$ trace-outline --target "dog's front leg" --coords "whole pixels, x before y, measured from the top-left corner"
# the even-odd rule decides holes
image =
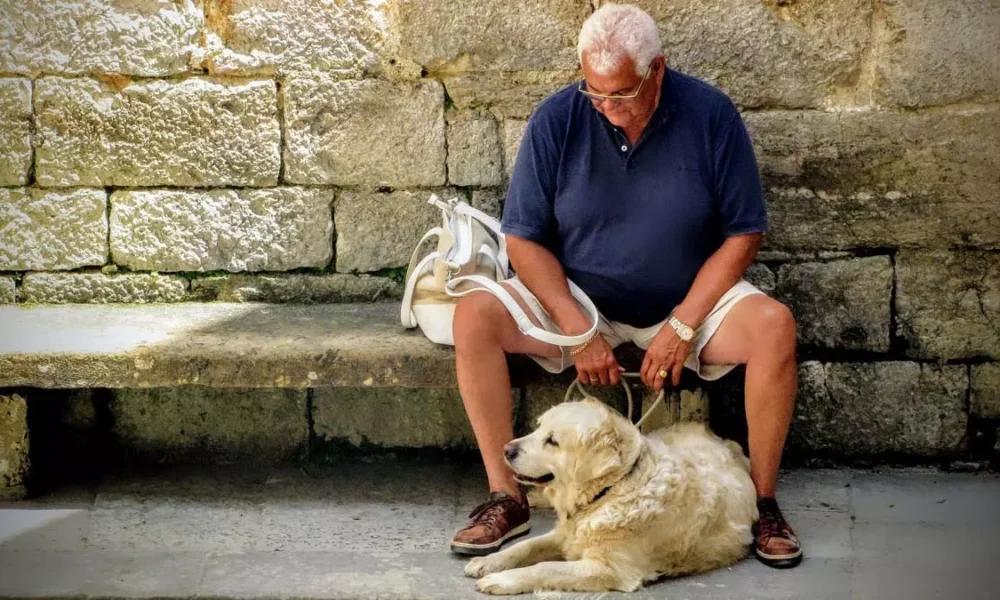
[[[545,534],[518,542],[504,550],[487,556],[472,558],[465,567],[465,575],[477,578],[493,573],[531,565],[544,561],[560,560],[562,556],[560,537],[553,530]]]
[[[542,562],[532,566],[494,573],[479,579],[476,584],[479,591],[492,594],[515,594],[542,591],[569,591],[592,592],[617,590],[622,591],[633,591],[639,585],[622,584],[608,564],[592,559],[584,559],[570,562]]]

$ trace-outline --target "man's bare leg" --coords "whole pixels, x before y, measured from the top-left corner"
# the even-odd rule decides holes
[[[523,335],[506,309],[496,298],[487,293],[475,293],[461,299],[456,308],[453,326],[456,351],[456,367],[459,390],[482,456],[491,491],[502,491],[516,498],[520,497],[519,488],[503,458],[503,446],[513,438],[511,383],[505,353],[524,353],[557,358],[561,357],[561,349]],[[514,297],[520,300],[515,291]]]
[[[741,300],[733,307],[715,334],[702,351],[701,360],[708,364],[746,364],[745,399],[752,478],[759,497],[774,497],[777,477],[785,441],[793,412],[797,383],[797,369],[795,347],[795,322],[789,310],[782,304],[764,295],[752,295]]]
[[[716,333],[702,351],[701,358],[705,363],[726,364],[746,364],[745,401],[752,477],[757,493],[760,519],[755,528],[755,553],[762,562],[776,568],[794,567],[802,561],[801,546],[796,535],[781,513],[775,498],[776,482],[784,445],[793,412],[797,383],[797,367],[795,354],[796,330],[794,319],[786,306],[763,295],[753,295],[740,300],[731,310]]]

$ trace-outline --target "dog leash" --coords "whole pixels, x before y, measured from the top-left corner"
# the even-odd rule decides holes
[[[636,372],[621,373],[620,384],[624,387],[627,399],[628,407],[628,420],[632,422],[633,402],[632,394],[630,388],[623,378],[627,377],[636,378],[640,377],[640,373]],[[589,393],[583,388],[583,384],[578,379],[574,379],[570,384],[564,397],[564,402],[569,402],[574,389],[578,390],[587,399],[600,400]],[[635,425],[640,428],[642,424],[664,399],[665,395],[665,389],[661,389],[654,402]]]

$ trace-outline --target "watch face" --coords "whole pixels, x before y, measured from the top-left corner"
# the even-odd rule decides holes
[[[675,318],[671,318],[670,323],[680,338],[685,342],[690,341],[693,337],[694,332],[692,328],[682,323]]]

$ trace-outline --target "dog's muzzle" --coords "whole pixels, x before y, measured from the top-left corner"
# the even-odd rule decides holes
[[[515,471],[514,476],[518,482],[531,485],[543,485],[554,480],[554,474],[550,473],[539,477],[534,477],[522,474]]]

